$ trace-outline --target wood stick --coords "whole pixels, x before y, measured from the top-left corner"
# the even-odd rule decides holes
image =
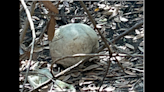
[[[25,79],[23,84],[23,88],[22,88],[21,92],[23,92],[25,83],[26,83],[29,70],[32,58],[34,46],[35,38],[36,38],[35,31],[34,24],[32,20],[31,15],[24,1],[22,0],[20,0],[24,8],[27,15],[28,20],[30,24],[30,27],[32,31],[32,38],[33,36],[31,50],[30,54],[30,58],[27,65],[28,67],[26,72]],[[32,3],[34,4],[37,2],[35,1]]]
[[[29,24],[28,17],[25,21],[25,25],[23,29],[21,34],[20,35],[20,44],[23,42],[26,32],[29,26]],[[35,0],[31,6],[30,11],[31,17],[34,13],[34,10],[36,2]]]

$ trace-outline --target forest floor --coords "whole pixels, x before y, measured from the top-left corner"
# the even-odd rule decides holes
[[[144,25],[136,29],[112,44],[112,48],[116,55],[117,59],[124,68],[124,73],[114,58],[110,58],[112,62],[111,61],[110,67],[105,79],[101,88],[101,92],[143,92],[144,90],[144,31]],[[110,41],[136,24],[141,20],[144,20],[143,7],[143,1],[84,1],[85,5],[92,16],[96,23],[96,26],[107,40]],[[97,92],[107,69],[109,58],[109,56],[99,56],[99,58],[92,58],[89,62],[85,63],[83,68],[76,67],[60,76],[57,79],[69,84],[73,85],[77,92]],[[58,7],[59,15],[65,15],[65,17],[60,17],[62,16],[55,17],[56,21],[55,29],[59,28],[60,26],[65,25],[71,23],[82,23],[86,24],[90,26],[94,29],[92,22],[89,19],[83,8],[77,0],[73,2],[61,2]],[[52,62],[51,57],[49,51],[49,45],[47,32],[44,32],[43,38],[40,40],[34,50],[30,71],[32,71],[33,66],[37,62],[39,62],[39,69],[45,68],[49,68]],[[32,17],[34,24],[36,35],[36,41],[43,31],[44,27],[48,24],[49,17],[47,13],[48,12],[45,7],[37,1],[35,8],[34,13]],[[23,41],[20,45],[20,52],[21,56],[26,53],[25,49],[29,46],[32,41],[32,33],[29,26]],[[23,8],[20,12],[20,27],[19,34],[23,30],[27,16],[26,17],[26,13]],[[20,58],[20,72],[25,72],[27,69],[27,63],[28,57]],[[20,73],[19,78],[20,90],[22,87],[25,77],[23,73]],[[25,92],[33,89],[33,87],[27,82],[25,86]],[[98,53],[105,54],[109,54],[107,48]],[[99,37],[100,48],[104,43],[96,30]],[[51,86],[49,83],[47,90],[43,90],[40,92],[49,92]],[[32,4],[32,1],[27,1],[26,3],[29,8]],[[59,2],[55,1],[51,1],[55,5]],[[58,69],[60,66],[56,67],[56,71],[60,71]],[[56,92],[55,90],[51,92]]]

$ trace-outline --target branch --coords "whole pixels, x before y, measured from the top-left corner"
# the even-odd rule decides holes
[[[143,20],[142,20],[138,23],[137,23],[133,26],[124,32],[122,33],[118,36],[112,40],[111,39],[111,43],[113,43],[117,41],[121,38],[133,31],[138,28],[142,26],[143,24]],[[103,45],[103,46],[99,48],[96,52],[97,53],[101,51],[105,48],[105,45]]]
[[[93,24],[95,29],[97,29],[97,30],[101,37],[103,42],[106,44],[103,46],[108,48],[110,58],[111,58],[113,53],[110,48],[109,44],[107,42],[106,38],[102,35],[100,31],[96,26],[96,24],[91,15],[82,1],[79,1],[82,7],[84,8],[85,12],[87,12],[88,15],[90,20]],[[110,65],[111,61],[109,58],[108,65],[104,78],[103,76],[103,78],[101,84],[100,82],[100,86],[99,89],[100,89],[101,85],[102,85],[105,78],[108,72]],[[116,60],[119,65],[124,72],[124,69],[120,63],[119,64],[118,60]],[[99,91],[99,90],[98,90],[98,91]]]
[[[26,32],[29,26],[29,22],[27,18],[25,21],[25,25],[23,29],[21,34],[20,35],[20,44],[23,42]],[[33,15],[34,14],[34,10],[36,2],[35,0],[31,6],[30,10],[30,14]],[[23,7],[24,7],[24,6],[23,5]],[[22,8],[22,10],[23,10],[23,9]]]
[[[100,31],[96,26],[96,24],[94,20],[89,12],[83,2],[84,1],[79,1],[81,5],[84,9],[85,11],[88,15],[90,20],[93,24],[94,28],[97,29],[97,30],[101,37],[103,42],[104,42],[106,47],[108,48],[110,56],[112,56],[112,52],[105,38],[101,33]]]
[[[133,31],[137,28],[141,27],[143,24],[143,20],[140,21],[130,28],[115,38],[111,41],[113,43],[118,40],[122,37]]]
[[[25,80],[23,84],[23,88],[22,88],[21,92],[23,92],[25,83],[26,83],[29,70],[30,66],[33,53],[34,44],[36,36],[35,33],[34,24],[32,20],[31,15],[24,1],[22,0],[20,0],[24,8],[27,15],[28,20],[30,24],[30,27],[32,31],[32,37],[33,37],[31,45],[32,44],[31,48],[30,57],[30,58],[27,65],[28,66],[25,77]],[[32,3],[34,4],[37,2],[35,1]]]
[[[85,61],[85,59],[83,59],[77,63],[66,69],[60,73],[54,76],[53,71],[53,65],[57,62],[66,58],[70,58],[81,57],[88,57],[101,56],[108,56],[110,55],[102,54],[73,54],[75,55],[70,55],[64,56],[60,58],[59,58],[52,62],[50,69],[51,73],[53,77],[58,77],[66,72],[71,70],[73,68],[77,66]]]

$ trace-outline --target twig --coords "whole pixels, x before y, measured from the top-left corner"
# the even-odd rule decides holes
[[[143,74],[144,70],[142,70],[135,68],[127,67],[125,68],[130,69],[135,71],[142,72]]]
[[[76,67],[84,61],[84,59],[81,60],[77,63],[71,66],[59,73],[54,76],[55,78],[60,76],[67,72]]]
[[[117,41],[121,38],[133,31],[138,28],[142,26],[143,24],[143,20],[141,20],[141,21],[135,24],[135,25],[128,29],[124,32],[122,33],[118,36],[112,40],[111,39],[111,43],[113,43]],[[97,53],[101,51],[105,48],[105,45],[101,46],[96,52]]]
[[[25,21],[25,25],[23,29],[21,34],[20,35],[20,44],[23,42],[26,32],[29,26],[29,23],[27,18]],[[33,15],[34,14],[34,10],[36,2],[35,0],[31,6],[30,10],[30,14]],[[26,10],[26,9],[25,8],[25,10]]]
[[[40,85],[34,89],[28,92],[39,92],[37,90],[42,87],[46,86],[46,85],[51,83],[52,81],[52,79],[48,79],[48,80],[44,82]]]
[[[58,59],[53,62],[52,62],[51,66],[51,70],[50,70],[53,77],[54,78],[58,77],[67,72],[76,67],[80,64],[84,62],[84,59],[83,59],[74,65],[73,65],[70,67],[61,72],[54,76],[53,73],[53,69],[52,69],[54,64],[58,61],[63,59],[68,58],[81,57],[87,57],[100,56],[108,56],[110,55],[102,54],[76,54],[72,55],[64,56],[63,57]],[[36,88],[30,91],[30,92],[34,92],[40,88],[52,82],[52,79],[53,78],[49,79],[40,85]]]
[[[49,19],[45,27],[43,28],[41,33],[37,41],[35,41],[35,45],[37,45],[37,43],[38,43],[40,39],[42,39],[44,34],[47,30],[47,25],[49,21]]]
[[[77,66],[81,63],[83,63],[85,59],[83,59],[74,65],[66,69],[61,73],[54,76],[53,71],[53,65],[57,62],[63,59],[68,58],[82,57],[88,57],[101,56],[108,56],[110,55],[102,54],[73,54],[75,55],[70,55],[64,56],[60,58],[59,58],[52,62],[50,69],[51,69],[51,74],[52,74],[54,78],[59,76],[68,71]]]
[[[34,45],[35,40],[36,36],[35,33],[34,24],[32,20],[31,15],[24,1],[22,0],[20,0],[24,8],[27,15],[28,20],[30,24],[30,27],[32,31],[32,36],[33,36],[31,49],[30,56],[27,66],[28,66],[26,73],[25,78],[23,85],[23,87],[21,91],[22,92],[23,92],[25,83],[26,83],[29,70],[32,58]],[[35,1],[32,3],[34,4],[37,2]]]
[[[112,57],[112,51],[111,51],[109,46],[107,42],[106,41],[105,37],[103,36],[99,30],[99,29],[96,28],[96,24],[89,12],[86,8],[86,7],[82,1],[80,1],[81,6],[83,7],[87,14],[88,14],[89,18],[93,24],[95,29],[97,29],[97,30],[99,33],[102,39],[105,44],[104,46],[103,44],[103,48],[100,50],[103,50],[106,46],[108,49],[110,57]],[[141,24],[136,26],[135,26],[131,28],[125,32],[123,33],[118,37],[116,37],[113,41],[112,39],[112,43],[119,39],[130,32],[129,30],[133,30],[137,27],[141,26],[143,23],[143,22],[138,23]],[[104,77],[101,84],[100,85],[99,89],[100,89],[102,84],[104,80],[106,75],[107,75],[108,69],[110,65],[111,61],[109,59],[108,66],[108,67]],[[117,58],[116,60],[117,62],[124,72],[123,66],[122,68],[121,64],[118,62]],[[99,91],[99,90],[98,89],[98,91]]]
[[[97,28],[97,30],[101,37],[103,42],[104,42],[106,47],[108,48],[110,56],[112,56],[112,51],[111,51],[109,46],[105,38],[101,33],[100,31],[96,26],[96,24],[91,15],[84,4],[83,1],[79,1],[81,5],[84,9],[87,14],[88,14],[89,18],[93,25],[96,30]]]
[[[118,36],[112,40],[110,41],[113,43],[118,40],[122,37],[133,31],[137,28],[141,27],[143,24],[143,20],[140,21],[130,28],[129,29],[122,33]]]
[[[110,48],[109,44],[107,42],[106,38],[102,35],[100,31],[96,26],[96,24],[91,15],[82,1],[79,1],[81,5],[84,9],[85,11],[88,15],[90,20],[93,24],[94,28],[97,29],[98,32],[101,37],[103,42],[105,43],[105,47],[109,48],[108,49],[110,58],[112,57],[112,53],[113,53]],[[108,66],[105,74],[100,84],[100,86],[98,92],[100,90],[101,86],[102,85],[105,78],[108,72],[110,65],[111,61],[109,58],[108,65]],[[116,60],[123,71],[124,71],[124,69],[118,61],[119,60]]]

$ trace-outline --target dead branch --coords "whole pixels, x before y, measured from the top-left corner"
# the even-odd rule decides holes
[[[140,21],[130,28],[124,32],[122,33],[118,36],[112,40],[111,39],[111,43],[113,43],[117,41],[121,38],[128,34],[129,33],[142,26],[143,24],[143,20]],[[97,53],[102,51],[105,47],[105,45],[101,46],[96,52]]]
[[[26,73],[25,78],[23,85],[23,87],[21,91],[22,92],[23,92],[25,83],[26,83],[29,70],[32,58],[34,45],[35,39],[36,38],[35,31],[34,24],[32,20],[31,15],[24,1],[22,0],[20,0],[24,8],[27,15],[28,20],[30,24],[30,27],[32,31],[32,37],[33,35],[32,43],[30,44],[32,44],[31,48],[30,57],[28,63],[27,67],[28,66]],[[37,1],[33,2],[33,4],[37,3],[35,2]]]
[[[107,42],[106,38],[102,35],[100,31],[96,26],[96,24],[91,15],[82,1],[79,1],[81,5],[84,9],[87,14],[88,14],[90,21],[93,23],[95,30],[96,28],[101,37],[103,42],[105,43],[105,47],[109,48],[108,49],[110,58],[111,58],[113,53],[110,48],[109,44]],[[111,61],[109,58],[107,70],[106,71],[105,76],[104,76],[99,88],[100,90],[102,83],[103,85],[103,82],[108,72],[110,65]],[[121,68],[124,72],[124,69],[120,63],[119,63],[117,59],[116,60],[118,64]],[[98,89],[98,91],[99,91],[99,90]]]
[[[20,35],[20,44],[23,42],[26,32],[29,26],[29,24],[28,17],[25,21],[25,25],[23,29],[21,34]],[[34,12],[36,1],[34,1],[31,6],[30,11],[31,17],[34,13]]]
[[[97,30],[101,37],[103,42],[104,42],[106,47],[108,48],[110,56],[112,56],[112,52],[107,42],[105,37],[101,34],[100,30],[96,27],[96,24],[94,20],[89,12],[83,2],[84,1],[79,1],[81,5],[84,9],[87,14],[88,14],[89,18],[93,25],[96,30],[97,28]]]
[[[140,21],[130,28],[121,34],[111,41],[113,43],[118,40],[122,37],[133,31],[137,28],[141,27],[143,24],[143,20]]]
[[[85,59],[83,59],[77,63],[73,65],[59,73],[54,76],[53,72],[53,68],[52,70],[54,64],[60,60],[67,58],[81,57],[87,57],[85,58],[89,57],[100,56],[108,56],[110,55],[102,54],[76,54],[72,55],[64,56],[52,62],[51,67],[50,66],[51,70],[50,71],[53,77],[54,78],[58,77],[62,75],[67,72],[76,67],[80,64],[84,62]],[[42,87],[43,87],[48,84],[52,82],[52,78],[50,79],[49,79],[40,85],[36,88],[30,91],[31,92],[36,92],[36,90],[37,90]]]
[[[34,89],[28,92],[39,92],[36,90],[40,89],[40,88],[45,86],[51,83],[52,81],[52,79],[48,79],[48,80],[44,82],[40,85]]]
[[[52,62],[50,69],[51,69],[51,73],[53,77],[57,77],[68,71],[69,71],[73,68],[84,62],[85,59],[83,59],[74,65],[73,65],[70,67],[66,69],[61,73],[54,76],[53,71],[53,65],[57,62],[63,59],[68,58],[81,57],[88,57],[101,56],[108,56],[110,55],[102,54],[75,54],[73,55],[64,56],[60,58],[59,58]]]

